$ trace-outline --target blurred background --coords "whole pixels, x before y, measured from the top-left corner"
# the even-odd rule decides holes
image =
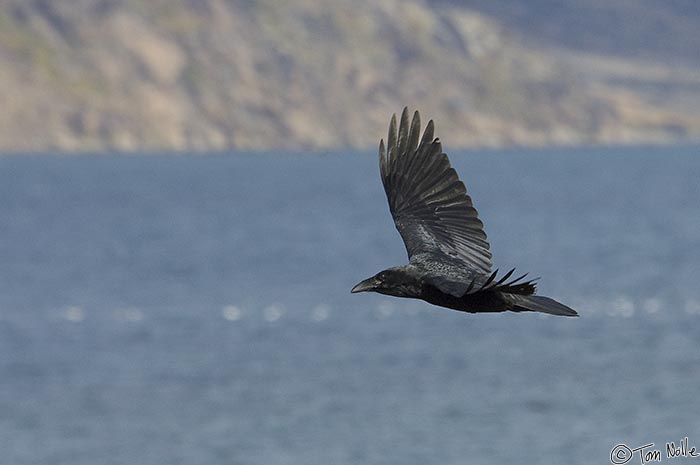
[[[529,146],[586,144],[655,143],[700,138],[700,7],[692,0],[553,1],[345,0],[326,2],[311,0],[280,1],[270,0],[80,0],[74,1],[6,0],[0,1],[0,150],[118,151],[361,148],[374,147],[389,114],[406,105],[417,106],[426,113],[440,118],[441,136],[453,146]]]
[[[256,0],[0,0],[0,464],[356,465],[369,464],[443,465],[533,463],[605,464],[617,444],[661,450],[662,462],[691,463],[698,459],[666,458],[666,442],[700,447],[700,350],[700,234],[700,3],[691,0],[469,1],[428,0],[288,1]],[[541,276],[539,291],[579,310],[579,319],[530,314],[470,315],[410,300],[348,292],[360,280],[407,259],[392,222],[378,174],[376,147],[392,115],[406,105],[436,122],[436,131],[485,222],[496,266]],[[618,447],[617,464],[642,462]]]

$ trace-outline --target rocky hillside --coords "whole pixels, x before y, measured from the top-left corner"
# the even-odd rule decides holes
[[[566,47],[545,34],[531,36],[518,20],[496,11],[480,11],[461,2],[418,0],[337,0],[332,2],[259,0],[0,0],[0,151],[102,151],[264,149],[318,149],[374,146],[383,134],[390,114],[408,105],[437,120],[440,135],[451,147],[599,143],[673,142],[700,138],[700,67],[691,60],[658,61],[651,55],[628,57],[599,48]]]

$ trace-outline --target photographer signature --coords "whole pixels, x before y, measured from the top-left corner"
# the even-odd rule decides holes
[[[618,444],[612,450],[610,456],[611,463],[615,465],[622,465],[628,463],[637,455],[642,465],[651,462],[661,462],[662,458],[662,451],[658,449],[654,449],[654,443],[650,443],[645,445],[633,448],[625,444]],[[679,457],[692,458],[700,457],[700,451],[694,446],[689,446],[689,440],[686,436],[676,446],[676,442],[667,442],[665,449],[665,458],[670,459]]]

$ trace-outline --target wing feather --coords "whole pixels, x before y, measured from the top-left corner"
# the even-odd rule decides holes
[[[391,118],[386,148],[382,139],[379,149],[380,172],[394,222],[405,244],[409,258],[421,253],[440,254],[462,261],[470,269],[490,275],[492,266],[490,248],[483,225],[464,185],[451,165],[438,139],[434,138],[434,122],[429,121],[421,138],[420,134],[421,125],[419,112],[415,112],[409,123],[408,109],[404,108],[399,120],[398,130],[396,114]]]
[[[526,274],[506,282],[515,270],[512,269],[497,281],[496,280],[498,269],[490,274],[480,274],[469,276],[457,276],[447,275],[438,272],[434,272],[425,277],[425,281],[441,290],[456,297],[462,297],[469,294],[475,294],[485,292],[501,292],[509,294],[526,295],[533,295],[536,291],[536,279],[522,281],[526,276]]]

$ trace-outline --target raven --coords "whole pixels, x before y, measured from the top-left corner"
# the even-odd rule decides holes
[[[402,113],[397,133],[396,114],[391,118],[386,149],[382,138],[379,148],[380,174],[394,222],[404,242],[410,263],[387,269],[357,284],[350,292],[371,291],[398,297],[417,298],[438,306],[471,313],[512,311],[517,312],[532,311],[565,316],[578,316],[576,311],[550,298],[534,295],[536,290],[535,280],[524,280],[527,274],[510,280],[515,268],[498,278],[498,270],[492,272],[492,257],[483,226],[466,190],[442,149],[439,139],[434,137],[434,121],[429,121],[421,138],[420,114],[416,111],[410,124],[407,106]]]

